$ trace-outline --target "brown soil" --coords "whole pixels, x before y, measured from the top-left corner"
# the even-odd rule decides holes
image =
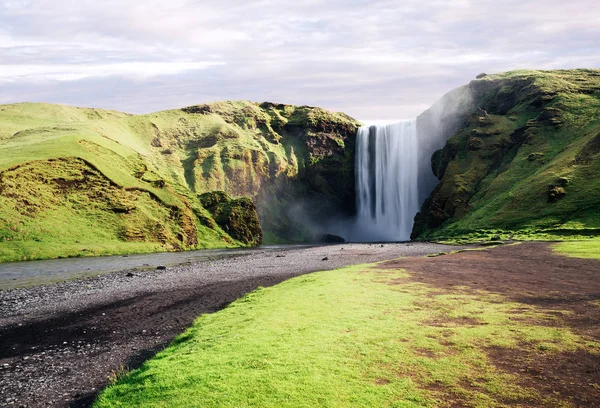
[[[564,257],[553,253],[547,243],[524,243],[513,245],[434,257],[401,259],[381,264],[383,268],[402,268],[412,273],[411,280],[435,286],[441,291],[450,292],[460,286],[460,291],[484,291],[501,294],[514,301],[536,306],[558,317],[552,324],[567,326],[580,335],[588,336],[591,340],[600,341],[600,306],[594,306],[589,302],[600,299],[600,261]],[[532,346],[517,349],[495,348],[487,350],[489,357],[499,368],[519,375],[523,385],[539,390],[544,395],[558,397],[580,407],[600,407],[600,355],[581,350],[571,353],[547,353]],[[528,323],[547,325],[545,321]],[[573,313],[559,313],[565,311]]]

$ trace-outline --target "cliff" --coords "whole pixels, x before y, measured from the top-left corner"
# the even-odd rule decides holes
[[[419,240],[442,239],[456,237],[487,238],[493,235],[542,238],[566,235],[597,235],[600,230],[600,70],[596,69],[549,71],[517,71],[481,77],[462,88],[461,93],[468,92],[468,107],[455,116],[453,134],[443,148],[435,152],[431,160],[432,172],[440,181],[423,204],[421,212],[416,216],[412,237]]]

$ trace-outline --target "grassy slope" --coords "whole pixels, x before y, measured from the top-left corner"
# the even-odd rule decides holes
[[[282,138],[282,127],[289,123],[301,126],[324,123],[330,127],[325,137],[337,142],[336,126],[356,127],[355,121],[342,114],[329,113],[321,109],[283,105],[259,105],[245,101],[201,105],[203,112],[173,110],[144,115],[130,115],[119,112],[35,103],[0,105],[0,262],[27,259],[231,246],[242,245],[209,220],[211,216],[199,203],[197,194],[214,190],[224,190],[236,197],[256,194],[267,180],[294,177],[310,161],[321,160],[317,151],[310,154],[301,140],[292,137]],[[271,210],[276,215],[282,208],[275,208]]]
[[[594,235],[600,232],[600,70],[571,70],[567,71],[518,71],[485,77],[471,84],[478,104],[489,112],[485,117],[481,112],[470,115],[466,126],[451,138],[441,155],[443,178],[432,195],[435,205],[425,204],[436,211],[440,221],[447,220],[438,228],[435,221],[428,232],[423,226],[416,226],[421,239],[435,239],[457,237],[483,238],[494,234],[507,235],[514,233],[516,238],[547,238]],[[565,196],[553,202],[548,201],[550,186],[564,188]]]
[[[532,306],[513,302],[491,293],[467,293],[458,286],[443,294],[436,288],[410,281],[403,270],[378,270],[376,265],[363,265],[298,277],[271,288],[257,290],[217,313],[202,316],[170,346],[140,368],[126,375],[117,375],[118,381],[100,394],[95,407],[247,407],[343,407],[434,407],[457,406],[497,407],[512,403],[570,407],[568,402],[540,395],[534,390],[519,384],[519,378],[498,368],[490,361],[486,352],[492,346],[535,349],[551,358],[553,354],[585,348],[596,352],[598,345],[553,322],[557,317]]]
[[[149,122],[143,117],[135,117],[117,112],[55,105],[26,103],[0,106],[0,171],[27,163],[27,171],[11,178],[14,194],[7,194],[7,185],[0,199],[1,228],[0,261],[118,253],[147,252],[162,250],[233,246],[240,245],[218,228],[209,228],[195,221],[199,241],[191,245],[181,245],[175,237],[181,229],[169,214],[172,206],[184,209],[188,207],[207,217],[211,217],[179,183],[182,174],[167,167],[152,150],[147,134],[137,131],[131,123]],[[95,188],[96,196],[82,200],[70,191],[60,200],[53,200],[59,192],[53,186],[55,180],[90,170],[89,166],[49,168],[47,160],[55,158],[82,158],[101,173],[97,178],[123,188],[136,188],[148,193],[126,198],[135,201],[136,208],[131,215],[100,206],[90,206],[100,195],[103,202],[123,199],[124,189],[116,188],[105,194]],[[167,226],[165,230],[135,237],[137,225],[153,222]],[[31,209],[32,197],[39,202],[37,211],[21,211],[25,208]],[[155,185],[156,181],[165,179],[169,183],[161,189]],[[35,172],[47,173],[45,178],[26,176]]]

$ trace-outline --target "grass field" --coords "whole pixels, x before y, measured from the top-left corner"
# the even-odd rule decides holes
[[[262,288],[238,300],[222,311],[200,317],[188,331],[178,337],[170,346],[140,368],[127,374],[114,373],[114,383],[99,395],[94,408],[121,407],[424,407],[470,406],[474,407],[535,406],[570,407],[570,403],[556,395],[542,394],[522,383],[518,375],[501,370],[489,350],[523,350],[550,361],[555,354],[580,350],[600,354],[600,344],[577,334],[558,322],[556,314],[485,291],[470,291],[460,286],[443,289],[415,282],[405,270],[378,269],[378,265],[362,265],[299,277],[270,288]]]
[[[600,259],[600,239],[592,239],[594,240],[580,241],[569,241],[560,243],[555,245],[554,248],[555,251],[563,255],[580,258],[585,258]]]

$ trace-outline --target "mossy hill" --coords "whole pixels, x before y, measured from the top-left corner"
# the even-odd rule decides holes
[[[321,218],[333,212],[352,214],[354,207],[353,148],[358,123],[345,115],[314,108],[267,103],[260,104],[244,101],[214,103],[143,115],[133,115],[112,111],[36,103],[0,105],[0,261],[252,245],[259,244],[263,235],[254,207],[255,202],[267,242],[308,240],[321,231],[311,230],[311,223],[318,224]],[[203,194],[216,191],[214,200]]]
[[[496,235],[500,238],[515,237],[536,238],[600,234],[600,70],[596,69],[549,71],[517,71],[483,77],[470,83],[467,87],[472,96],[470,112],[464,116],[458,130],[432,158],[432,169],[440,181],[416,217],[412,238],[423,240],[459,237],[480,238]]]

